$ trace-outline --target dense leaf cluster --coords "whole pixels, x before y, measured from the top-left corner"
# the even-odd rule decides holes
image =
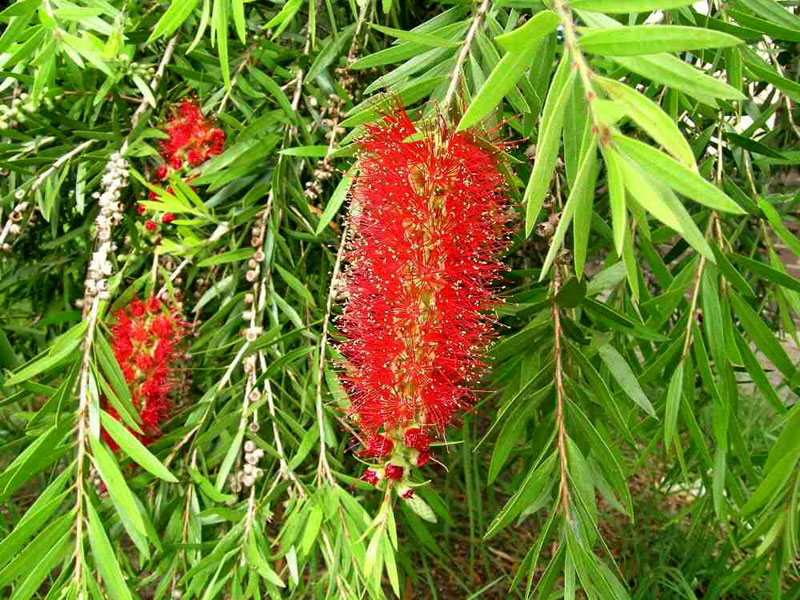
[[[798,598],[800,547],[800,418],[795,320],[800,314],[796,227],[800,24],[796,3],[779,0],[496,0],[429,2],[393,0],[161,0],[16,0],[0,9],[0,591],[9,598],[518,598]],[[344,219],[362,127],[401,102],[422,127],[472,128],[482,143],[496,146],[514,210],[497,341],[474,408],[434,446],[449,468],[431,463],[416,471],[412,498],[383,495],[363,481],[336,349],[336,318],[349,293],[341,284]],[[140,436],[142,421],[113,349],[114,314],[137,298],[156,296],[183,317],[181,359],[170,370],[170,414],[155,440]],[[185,100],[197,102],[224,149],[165,174],[160,157],[167,123]],[[155,224],[153,213],[174,215]]]

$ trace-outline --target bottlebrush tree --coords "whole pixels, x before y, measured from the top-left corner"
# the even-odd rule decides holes
[[[0,596],[12,598],[709,598],[797,598],[800,551],[800,426],[797,318],[800,314],[797,225],[800,19],[796,3],[782,0],[460,0],[445,2],[177,0],[147,2],[16,0],[0,10]]]

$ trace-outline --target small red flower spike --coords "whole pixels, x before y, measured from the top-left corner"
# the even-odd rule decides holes
[[[164,128],[168,138],[161,143],[161,152],[165,159],[172,168],[179,169],[183,167],[185,160],[192,167],[198,166],[207,160],[209,156],[221,153],[225,143],[225,134],[221,129],[213,127],[211,122],[205,118],[198,104],[191,100],[186,100],[181,103],[173,116],[166,124]]]
[[[399,481],[403,476],[404,471],[403,467],[389,463],[385,466],[384,473],[386,478],[395,481]]]
[[[350,411],[365,435],[366,447],[362,455],[386,460],[386,479],[396,480],[404,476],[401,464],[421,466],[430,461],[431,435],[442,432],[458,413],[475,402],[471,387],[485,372],[484,356],[494,334],[496,287],[504,268],[498,257],[507,243],[507,197],[504,177],[498,170],[497,152],[470,132],[456,132],[444,125],[419,131],[401,108],[368,128],[360,141],[359,174],[352,187],[350,223],[354,235],[347,241],[345,280],[349,300],[338,325],[346,339],[339,347],[345,359],[342,379],[351,401]],[[372,448],[376,435],[392,441],[391,456],[379,456]]]
[[[368,469],[362,474],[361,479],[366,482],[372,485],[377,485],[380,480],[377,474],[374,470]]]
[[[134,297],[126,308],[120,308],[115,314],[115,322],[111,328],[111,343],[114,354],[130,389],[132,401],[141,418],[143,435],[134,432],[142,442],[149,443],[160,435],[160,426],[168,419],[171,403],[168,396],[172,389],[176,378],[176,364],[183,354],[179,350],[179,343],[185,333],[186,325],[175,312],[170,310],[156,298],[151,298],[144,302]],[[104,409],[119,421],[118,415],[112,406],[104,399]],[[114,449],[116,444],[104,433],[104,437]]]
[[[140,204],[137,204],[136,210],[138,215],[143,215],[146,213],[147,209],[144,205]]]
[[[157,230],[157,224],[152,220],[147,220],[145,223],[145,228],[149,231],[153,232]]]
[[[161,218],[161,222],[164,224],[168,224],[174,221],[176,217],[173,213],[164,213]]]
[[[163,180],[167,178],[168,173],[168,169],[166,165],[161,165],[156,169],[155,174],[156,178],[160,180]]]

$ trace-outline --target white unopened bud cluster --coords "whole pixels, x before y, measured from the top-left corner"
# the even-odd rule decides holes
[[[106,165],[106,169],[101,181],[102,190],[93,194],[100,207],[100,212],[96,218],[94,224],[95,229],[94,234],[99,243],[91,259],[85,282],[85,296],[90,299],[97,295],[102,300],[108,300],[110,295],[107,289],[108,279],[113,274],[113,253],[117,246],[111,240],[112,228],[122,220],[124,208],[120,200],[122,191],[128,184],[128,162],[118,153],[113,153]],[[91,302],[84,302],[84,308],[88,308]]]
[[[259,461],[264,455],[264,451],[256,446],[255,442],[248,440],[244,444],[243,468],[232,478],[231,487],[232,491],[237,492],[241,491],[243,487],[248,488],[252,487],[258,477],[262,475],[263,471],[258,466]]]
[[[1,237],[3,241],[0,245],[0,251],[6,252],[10,252],[12,248],[11,244],[4,241],[7,235],[15,236],[19,236],[22,230],[21,222],[23,221],[25,212],[29,209],[31,205],[28,201],[19,201],[11,211],[7,222],[2,233]],[[25,195],[24,189],[19,189],[15,194],[16,200],[21,200]],[[31,225],[35,219],[35,213],[32,213],[28,220]]]
[[[26,121],[28,115],[34,113],[37,109],[37,104],[28,94],[24,92],[12,100],[10,105],[0,105],[0,130],[5,130],[13,127],[15,123],[22,123]],[[61,95],[55,98],[49,97],[42,97],[42,101],[47,108],[52,108],[54,101],[60,99]],[[44,88],[43,93],[48,89]]]

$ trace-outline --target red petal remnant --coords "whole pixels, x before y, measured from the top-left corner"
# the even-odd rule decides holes
[[[404,436],[404,442],[407,447],[422,451],[427,450],[430,445],[430,437],[418,428],[410,428],[405,431]]]
[[[386,478],[395,481],[399,481],[403,476],[404,471],[403,467],[389,463],[385,467],[384,473]]]
[[[161,220],[163,224],[168,224],[175,220],[176,216],[172,213],[166,213],[162,216]]]
[[[149,231],[154,232],[152,231],[156,231],[157,227],[157,224],[152,220],[147,220],[145,223],[145,228]]]
[[[492,310],[497,301],[494,287],[505,268],[497,258],[506,245],[508,216],[505,183],[492,148],[468,132],[457,132],[444,126],[419,131],[402,109],[385,116],[382,123],[370,126],[360,144],[359,175],[352,188],[350,227],[354,234],[347,242],[345,279],[349,300],[338,326],[347,338],[339,347],[346,360],[342,379],[351,400],[350,411],[369,440],[378,434],[394,441],[393,456],[420,467],[430,460],[430,431],[441,433],[457,414],[475,401],[471,387],[485,372],[484,354],[494,335]],[[386,464],[386,477],[393,480],[390,471],[402,477],[402,467]]]
[[[160,180],[163,180],[167,178],[168,173],[168,169],[166,165],[161,165],[156,169],[155,174],[156,178]]]
[[[145,206],[141,204],[137,204],[136,210],[138,215],[144,215],[147,210]]]
[[[409,499],[413,497],[414,496],[414,492],[413,488],[408,488],[401,493],[401,497],[405,499]]]
[[[361,479],[366,482],[372,485],[377,485],[380,480],[376,472],[371,469],[367,469],[362,475]]]
[[[392,452],[394,444],[390,439],[382,435],[375,434],[368,437],[364,449],[358,454],[361,456],[375,458],[383,458],[389,456]]]
[[[143,435],[133,432],[143,443],[149,443],[160,435],[160,426],[168,419],[171,406],[169,396],[176,378],[176,362],[182,357],[178,349],[179,343],[186,330],[186,325],[177,314],[156,298],[152,297],[144,302],[134,297],[127,306],[115,312],[115,322],[111,328],[111,343],[114,354],[129,387],[134,408],[140,413]],[[118,414],[105,399],[103,408],[113,417],[119,420]],[[104,439],[110,440],[104,433]]]

